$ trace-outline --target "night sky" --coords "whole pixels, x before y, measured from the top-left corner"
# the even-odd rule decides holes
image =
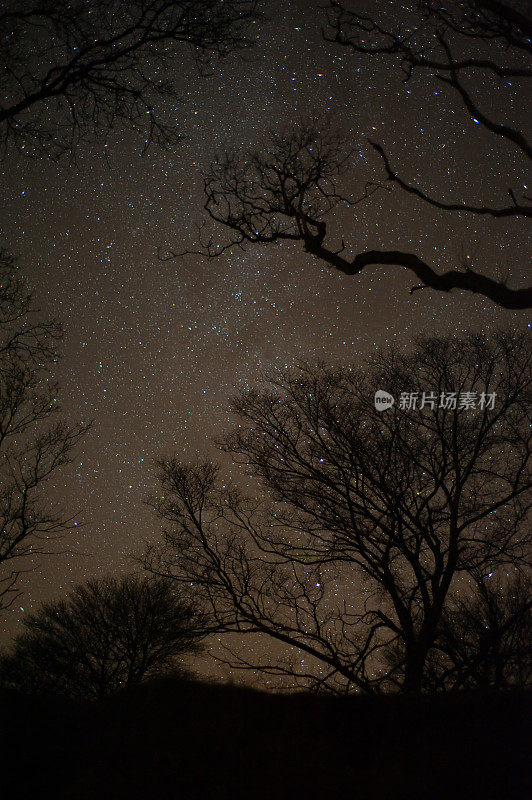
[[[187,53],[175,62],[175,77],[182,99],[173,112],[184,139],[171,153],[150,148],[142,157],[143,140],[131,133],[81,147],[74,165],[11,155],[2,165],[2,239],[33,287],[44,316],[56,316],[66,327],[57,373],[65,415],[71,422],[95,420],[93,427],[76,451],[74,461],[51,486],[52,497],[74,513],[78,529],[63,542],[66,553],[39,559],[38,570],[25,577],[22,596],[1,621],[0,642],[5,645],[25,614],[42,600],[62,596],[81,580],[132,569],[129,559],[159,527],[143,500],[155,488],[153,459],[178,453],[185,461],[217,457],[212,438],[231,427],[227,400],[239,390],[254,385],[264,371],[292,365],[301,359],[357,364],[388,341],[408,348],[414,335],[488,329],[510,323],[526,324],[524,312],[510,312],[469,293],[442,296],[430,289],[408,294],[416,279],[401,267],[370,267],[357,277],[342,276],[303,252],[297,244],[237,251],[210,262],[194,256],[162,263],[155,255],[156,247],[191,247],[203,215],[201,169],[223,148],[260,145],[264,131],[310,116],[329,114],[357,149],[347,185],[353,194],[361,193],[367,179],[384,178],[382,164],[366,142],[368,137],[382,144],[401,175],[444,199],[506,202],[508,187],[522,188],[524,156],[474,123],[450,89],[421,71],[403,85],[400,70],[379,59],[356,56],[322,40],[319,3],[302,0],[264,4],[270,18],[254,24],[257,46],[242,59],[235,55],[213,64],[212,74],[202,78]],[[526,232],[521,221],[436,211],[397,190],[377,194],[366,204],[336,214],[327,227],[354,254],[370,247],[413,251],[441,271],[463,265],[467,255],[474,268],[498,279],[508,274],[511,287],[527,284]],[[485,77],[475,85],[485,109],[496,118],[520,126],[526,113],[514,85],[495,92]]]

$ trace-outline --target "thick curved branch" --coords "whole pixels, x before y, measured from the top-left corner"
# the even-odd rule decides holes
[[[437,291],[464,290],[483,295],[502,307],[513,309],[532,308],[532,288],[511,289],[503,283],[471,270],[452,270],[439,274],[416,255],[397,250],[385,251],[371,250],[353,257],[347,254],[343,239],[339,249],[326,245],[328,219],[339,205],[351,209],[370,198],[383,185],[368,181],[359,197],[348,197],[342,192],[342,180],[353,154],[344,142],[315,124],[311,127],[291,129],[272,135],[264,151],[243,153],[217,159],[205,177],[204,187],[206,199],[204,207],[211,220],[229,233],[227,240],[212,236],[191,249],[159,255],[164,260],[191,253],[215,258],[233,247],[244,249],[249,245],[291,242],[300,242],[306,251],[346,275],[355,275],[370,264],[394,264],[411,270],[421,283],[413,291],[426,286]],[[395,181],[407,192],[440,209],[469,212],[496,217],[531,216],[531,206],[518,204],[511,190],[511,206],[500,208],[473,206],[463,203],[444,203],[430,197],[401,179],[392,170],[381,144],[370,142],[383,160],[389,181]]]
[[[444,39],[442,35],[438,33],[437,37],[446,54],[450,67],[449,77],[438,76],[439,80],[449,85],[458,93],[467,109],[476,120],[489,131],[510,141],[522,150],[528,158],[532,159],[532,148],[523,134],[510,126],[500,123],[494,122],[483,113],[474,102],[471,96],[460,82],[458,78],[458,72],[448,44]]]
[[[512,205],[498,208],[489,206],[475,206],[464,203],[447,203],[434,199],[421,190],[407,183],[398,176],[392,169],[388,158],[384,150],[380,144],[369,140],[369,142],[374,149],[381,157],[383,161],[387,175],[387,179],[397,183],[404,191],[417,197],[434,207],[444,210],[453,211],[465,211],[481,215],[486,215],[498,218],[520,216],[528,217],[532,216],[532,207],[518,204],[512,191],[510,189],[510,195],[513,201]]]
[[[305,242],[306,250],[343,273],[350,276],[359,274],[365,267],[375,264],[402,266],[412,271],[422,284],[412,288],[411,293],[425,287],[439,291],[448,292],[455,288],[483,295],[502,307],[510,309],[527,309],[532,307],[532,287],[521,289],[510,289],[505,283],[496,281],[486,276],[469,269],[465,271],[451,270],[440,274],[414,254],[393,250],[389,251],[371,250],[358,254],[351,262],[338,253],[327,249],[322,244],[325,233],[324,228],[320,235],[308,238]]]
[[[532,159],[532,147],[528,142],[525,136],[519,131],[505,124],[494,122],[485,115],[473,101],[470,95],[459,81],[456,76],[451,73],[452,77],[438,76],[439,80],[452,86],[457,92],[463,100],[465,106],[472,116],[489,131],[512,142],[527,155],[528,159]]]
[[[461,271],[451,270],[441,274],[436,273],[431,267],[415,255],[398,251],[380,251],[374,250],[358,254],[352,263],[351,268],[346,274],[358,274],[367,266],[373,264],[390,264],[402,266],[412,271],[422,281],[422,286],[413,287],[411,293],[421,288],[427,287],[440,291],[448,292],[455,288],[483,295],[502,307],[510,309],[527,309],[532,307],[532,287],[521,289],[511,289],[504,284],[471,270]]]
[[[500,2],[499,0],[475,0],[475,5],[493,14],[500,19],[520,30],[527,38],[532,38],[532,21],[526,15],[521,13],[516,9],[507,3]]]
[[[461,98],[466,108],[476,121],[492,133],[510,141],[522,150],[528,157],[532,159],[532,148],[523,133],[506,124],[494,122],[481,111],[458,77],[460,70],[473,68],[485,72],[490,71],[501,77],[531,77],[530,66],[501,64],[492,58],[465,57],[454,59],[446,35],[450,31],[457,33],[463,32],[462,27],[454,21],[453,10],[446,8],[446,3],[438,3],[437,8],[430,2],[420,2],[420,11],[426,16],[414,30],[407,28],[406,32],[396,33],[383,26],[372,16],[367,16],[345,9],[341,3],[331,2],[328,17],[332,35],[323,34],[325,39],[350,48],[355,52],[370,55],[401,55],[402,67],[407,82],[414,68],[421,67],[435,70],[439,80],[449,85]],[[484,4],[476,3],[462,3],[463,21],[466,25],[465,32],[473,38],[482,39],[487,30],[491,35],[510,36],[509,28],[517,29],[523,35],[528,36],[527,30],[531,27],[530,21],[505,3],[488,2]],[[432,54],[434,37],[445,55],[445,59],[434,58]],[[427,18],[434,16],[448,29],[443,31],[427,23]],[[483,19],[483,10],[487,10],[494,18]],[[507,45],[512,46],[513,37],[509,37]],[[530,45],[530,39],[525,39],[526,44]],[[428,47],[428,55],[422,51]]]

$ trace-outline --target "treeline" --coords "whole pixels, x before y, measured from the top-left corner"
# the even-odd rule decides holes
[[[419,338],[408,352],[384,348],[361,369],[308,365],[278,374],[232,400],[237,425],[219,444],[257,483],[247,497],[210,463],[185,464],[175,457],[159,461],[160,493],[149,501],[165,528],[150,535],[139,558],[144,576],[105,579],[76,588],[67,599],[45,605],[24,620],[22,632],[1,662],[2,681],[28,692],[55,690],[76,697],[100,698],[177,666],[179,657],[194,651],[208,634],[216,633],[222,643],[237,636],[241,645],[217,656],[235,669],[252,670],[285,686],[337,693],[438,692],[471,688],[527,686],[531,676],[531,609],[528,532],[532,497],[532,352],[529,333],[507,330],[485,335]],[[45,488],[50,477],[68,465],[73,448],[88,426],[70,427],[61,416],[57,388],[46,379],[62,331],[55,322],[41,322],[11,259],[3,255],[0,297],[0,456],[0,599],[6,607],[15,599],[20,571],[59,537],[69,537],[68,514],[49,511]],[[258,635],[264,647],[246,647]]]

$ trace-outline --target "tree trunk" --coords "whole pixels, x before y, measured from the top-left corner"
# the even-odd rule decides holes
[[[406,651],[405,674],[402,689],[403,693],[421,693],[423,674],[427,652],[426,648],[420,646],[418,642]]]

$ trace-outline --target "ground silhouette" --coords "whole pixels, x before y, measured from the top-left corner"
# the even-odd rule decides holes
[[[0,699],[0,720],[3,744],[0,761],[3,788],[11,799],[46,795],[61,800],[156,798],[245,798],[338,797],[383,799],[472,798],[522,798],[531,794],[525,779],[526,754],[530,751],[530,728],[526,726],[531,697],[525,693],[466,694],[408,697],[404,696],[335,698],[305,694],[275,695],[239,687],[212,685],[169,677],[114,696],[102,704],[83,704],[47,697],[38,701],[8,693]]]

